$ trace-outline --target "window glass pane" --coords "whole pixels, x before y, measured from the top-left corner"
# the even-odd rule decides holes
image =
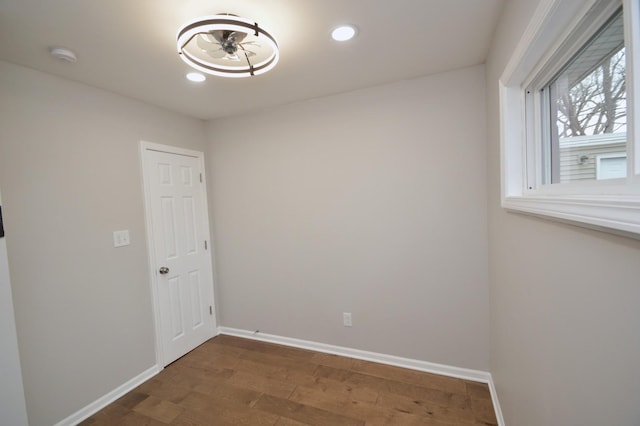
[[[626,154],[606,154],[597,157],[597,179],[603,179],[622,178],[627,176],[626,167],[627,161]]]
[[[617,178],[626,176],[626,132],[627,128],[624,35],[622,13],[621,9],[596,34],[552,81],[546,88],[549,101],[544,107],[550,119],[548,146],[543,150],[546,166],[545,183],[561,183],[588,180]],[[600,166],[605,167],[605,172],[598,173]]]

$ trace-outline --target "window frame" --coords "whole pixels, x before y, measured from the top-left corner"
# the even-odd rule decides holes
[[[528,97],[526,91],[536,80],[545,83],[566,63],[575,52],[572,48],[580,47],[619,7],[619,3],[599,0],[587,0],[580,2],[571,2],[564,0],[542,0],[499,80],[501,132],[501,206],[511,211],[541,216],[640,239],[640,55],[635,53],[640,50],[640,3],[636,0],[623,0],[626,59],[627,111],[627,178],[542,185],[543,160],[541,137],[542,119],[531,111],[540,111],[540,96]],[[579,27],[583,29],[586,24],[590,27],[579,34],[574,30]],[[600,22],[592,17],[594,13],[602,17]]]

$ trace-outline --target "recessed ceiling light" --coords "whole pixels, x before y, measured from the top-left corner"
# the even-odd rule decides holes
[[[203,74],[195,72],[191,72],[187,74],[186,73],[186,78],[191,81],[194,82],[202,82],[206,80],[206,78]]]
[[[341,26],[334,29],[331,34],[332,38],[337,41],[346,41],[351,39],[356,35],[356,30],[354,26],[348,25],[344,25],[346,26]]]

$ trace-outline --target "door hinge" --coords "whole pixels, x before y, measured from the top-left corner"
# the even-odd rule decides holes
[[[209,309],[210,315],[212,315],[212,307],[210,304]]]
[[[201,184],[203,181],[202,173],[199,174],[200,180]]]
[[[204,247],[206,251],[208,249],[208,245],[206,239],[204,242]]]

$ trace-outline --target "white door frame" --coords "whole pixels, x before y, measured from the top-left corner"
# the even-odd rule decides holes
[[[202,174],[203,205],[206,215],[204,234],[208,235],[211,274],[212,298],[214,312],[211,324],[210,336],[214,337],[217,333],[217,325],[216,316],[217,308],[215,298],[215,278],[213,272],[213,261],[212,257],[213,249],[210,230],[204,158],[204,152],[144,141],[140,141],[141,178],[143,188],[148,258],[148,269],[150,280],[154,320],[156,364],[160,369],[164,368],[165,356],[162,345],[161,315],[160,311],[157,269],[158,267],[155,256],[155,248],[153,236],[153,223],[151,213],[151,205],[150,192],[146,179],[145,152],[148,150],[197,157],[200,163]]]

